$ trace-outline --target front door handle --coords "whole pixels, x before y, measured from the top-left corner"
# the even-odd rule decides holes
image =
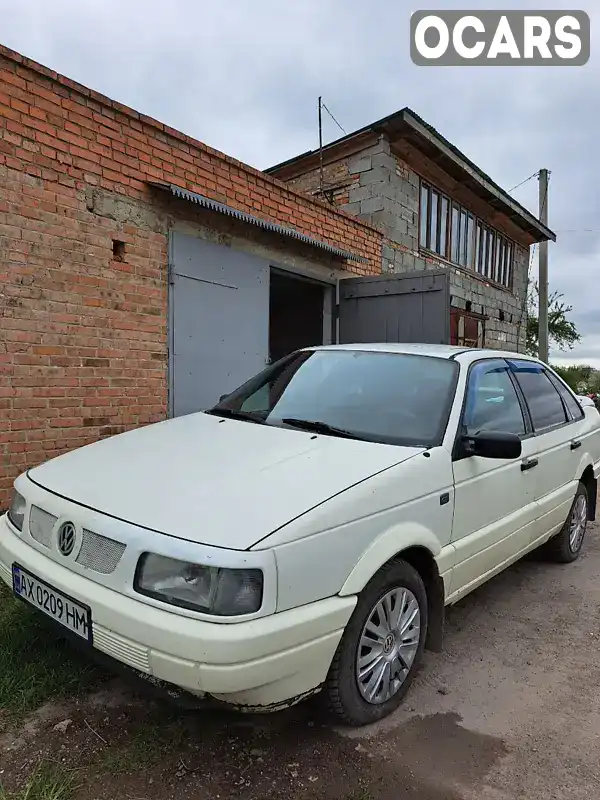
[[[570,450],[575,450],[580,448],[582,444],[582,442],[578,440],[573,440],[570,445]]]
[[[521,463],[521,471],[527,471],[537,466],[538,464],[538,459],[530,459]]]

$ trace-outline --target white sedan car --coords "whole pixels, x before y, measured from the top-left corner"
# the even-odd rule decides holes
[[[358,726],[380,719],[397,707],[417,671],[425,647],[440,649],[446,608],[535,547],[562,563],[576,560],[582,549],[588,520],[594,519],[600,462],[600,415],[594,407],[582,405],[564,382],[543,363],[514,353],[422,345],[333,345],[299,351],[271,366],[208,410],[145,427],[67,453],[18,477],[9,513],[0,518],[0,575],[18,595],[84,643],[152,678],[246,710],[278,710],[320,690],[344,722]]]

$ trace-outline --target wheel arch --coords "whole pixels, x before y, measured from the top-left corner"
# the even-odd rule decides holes
[[[588,464],[584,470],[579,481],[585,485],[588,495],[588,520],[595,521],[596,517],[597,493],[597,481],[594,475],[594,470],[592,465]]]
[[[441,550],[439,542],[432,532],[420,526],[418,530],[413,531],[412,541],[403,547],[398,547],[398,536],[390,532],[377,540],[366,551],[348,577],[341,590],[339,595],[359,594],[378,571],[391,562],[397,560],[402,560],[410,564],[420,576],[425,586],[428,600],[428,616],[429,622],[426,643],[427,650],[439,652],[442,648],[445,613],[445,594],[444,583],[439,571],[436,556]]]

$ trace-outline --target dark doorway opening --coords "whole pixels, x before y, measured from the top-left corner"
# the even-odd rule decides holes
[[[300,277],[271,270],[270,278],[269,319],[269,361],[274,362],[297,349],[305,347],[323,344],[324,304],[326,286]]]

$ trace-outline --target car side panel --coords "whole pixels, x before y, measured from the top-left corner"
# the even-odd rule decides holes
[[[380,567],[403,550],[413,546],[425,547],[436,557],[446,547],[440,569],[451,572],[454,549],[449,548],[452,524],[454,491],[452,484],[451,455],[440,446],[429,451],[429,455],[420,454],[338,495],[269,537],[261,546],[274,547],[278,573],[278,612],[338,593],[346,595],[359,592]],[[298,574],[306,574],[306,580],[297,581]]]
[[[538,506],[537,524],[532,531],[532,541],[546,538],[561,528],[567,518],[583,469],[580,473],[581,450],[571,450],[571,441],[579,440],[583,423],[576,421],[552,431],[535,436],[536,450],[535,456],[539,463],[535,471],[535,499]]]
[[[455,424],[461,430],[496,430],[516,433],[521,437],[522,447],[521,459],[499,460],[475,456],[463,457],[458,453],[453,465],[455,488],[455,507],[452,540],[456,550],[456,559],[451,582],[451,597],[461,596],[484,579],[490,572],[528,546],[537,514],[535,502],[535,470],[523,470],[522,467],[535,451],[535,444],[530,433],[518,393],[510,376],[508,363],[503,358],[487,357],[473,363],[465,377],[463,389],[464,407]]]
[[[534,451],[534,443],[532,437],[522,441],[522,458],[515,461],[498,461],[476,457],[462,459],[454,463],[455,491],[455,509],[452,541],[456,551],[450,594],[465,593],[467,588],[478,583],[480,578],[508,559],[528,546],[532,538],[538,511],[534,499],[535,469],[523,472],[521,468],[522,460],[530,457]]]

